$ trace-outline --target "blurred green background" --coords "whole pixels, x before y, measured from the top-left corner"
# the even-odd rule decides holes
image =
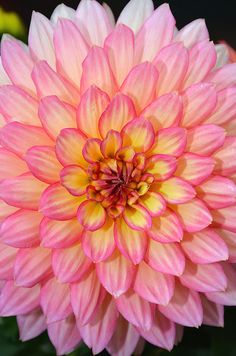
[[[209,327],[203,326],[198,329],[185,328],[184,338],[181,344],[176,347],[171,353],[156,348],[151,345],[146,344],[143,355],[152,356],[165,356],[169,355],[176,356],[236,356],[236,308],[226,308],[225,315],[225,328],[219,328]],[[200,17],[205,17],[213,40],[215,41],[224,39],[232,46],[236,47],[236,21],[235,0],[218,1],[208,0],[191,1],[187,0],[170,0],[169,2],[173,12],[176,17],[178,26],[181,27],[193,19]],[[41,12],[48,16],[52,11],[60,2],[52,0],[44,1],[23,1],[0,0],[0,37],[2,33],[10,33],[23,41],[27,41],[27,31],[30,21],[31,13],[33,9]],[[0,318],[0,356],[54,356],[55,352],[50,342],[46,333],[30,341],[22,343],[18,338],[18,332],[15,318]],[[117,16],[127,1],[108,1],[107,2]],[[80,356],[93,355],[86,346],[82,345],[79,349],[69,355],[74,356]],[[79,1],[65,1],[66,4],[75,8]],[[164,1],[154,1],[155,5],[159,4]],[[104,351],[101,355],[108,355]]]

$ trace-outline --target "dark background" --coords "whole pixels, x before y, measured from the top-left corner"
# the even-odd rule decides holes
[[[182,343],[178,346],[170,353],[153,347],[147,344],[144,351],[143,355],[148,356],[222,356],[236,356],[236,308],[226,308],[224,329],[204,326],[199,329],[192,329],[186,328]],[[170,0],[169,3],[177,22],[177,27],[180,28],[189,22],[197,18],[205,18],[212,39],[216,42],[220,40],[225,40],[236,49],[236,0],[227,0],[223,1],[213,0]],[[35,339],[28,342],[22,343],[18,340],[18,333],[15,318],[0,319],[0,356],[53,356],[55,353],[48,339],[46,333]],[[52,0],[45,1],[35,0],[0,0],[0,6],[6,10],[18,12],[28,29],[32,10],[38,11],[50,17],[53,10],[60,2]],[[123,0],[111,1],[113,0],[106,0],[117,17],[127,2]],[[86,356],[91,355],[90,350],[83,346],[78,350],[70,355],[73,356]],[[69,6],[76,8],[79,1],[69,0],[63,2]],[[154,1],[155,7],[165,1]],[[107,355],[104,351],[103,355]]]

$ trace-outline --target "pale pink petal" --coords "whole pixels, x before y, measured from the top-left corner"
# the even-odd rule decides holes
[[[112,26],[113,28],[115,25],[115,18],[111,8],[110,7],[107,3],[103,2],[102,5],[105,10],[110,22],[110,23]]]
[[[52,139],[55,139],[59,135],[61,130],[65,128],[77,128],[76,121],[76,112],[74,108],[70,105],[62,102],[57,96],[49,96],[41,99],[38,110],[39,116],[42,124],[45,130]]]
[[[136,270],[135,266],[118,251],[116,251],[113,255],[104,261],[100,262],[96,264],[96,269],[98,277],[100,281],[106,290],[116,298],[127,291],[131,285],[134,279]]]
[[[217,227],[220,227],[227,230],[234,232],[236,232],[236,221],[235,217],[236,211],[236,205],[232,206],[230,206],[222,209],[214,210],[212,211],[213,221],[213,225]]]
[[[207,125],[203,125],[197,126],[192,129],[188,130],[187,141],[187,145],[186,150],[200,155],[207,156],[211,154],[223,145],[225,138],[225,131],[222,127],[212,124]]]
[[[152,344],[161,348],[167,349],[169,352],[173,348],[175,341],[175,324],[163,315],[158,311],[156,311],[156,313],[153,324],[151,329],[149,330],[138,329],[143,338]]]
[[[214,303],[209,300],[202,294],[200,295],[203,309],[203,324],[212,326],[223,327],[224,325],[224,306],[219,304]]]
[[[214,43],[206,40],[200,42],[196,42],[190,50],[189,53],[189,64],[187,73],[185,78],[184,87],[185,88],[195,83],[202,81],[209,72],[214,68],[216,61],[216,53]]]
[[[96,1],[86,0],[82,0],[79,5],[76,11],[77,22],[80,30],[83,35],[91,45],[95,45],[102,46],[105,39],[112,30],[112,26],[109,18],[104,8]],[[93,19],[88,24],[87,19]]]
[[[146,251],[147,245],[147,238],[145,232],[141,231],[134,230],[127,225],[123,219],[119,219],[116,221],[114,233],[115,239],[117,246],[123,255],[131,260],[135,264],[139,264],[143,259]],[[125,238],[129,235],[129,239]]]
[[[13,278],[13,272],[14,264],[17,252],[18,252],[18,249],[8,246],[4,243],[1,242],[0,245],[0,279],[3,280],[12,280]]]
[[[234,263],[236,262],[236,232],[233,232],[221,229],[221,228],[217,229],[214,229],[214,230],[221,238],[227,246],[228,250],[228,254],[229,254],[228,258],[229,262]]]
[[[171,299],[173,295],[174,289],[174,277],[159,272],[153,269],[147,264],[144,261],[139,264],[134,284],[134,291],[142,297],[152,303],[164,305],[168,304]]]
[[[17,322],[19,330],[20,335],[20,340],[25,341],[32,339],[36,337],[46,330],[47,326],[46,324],[45,317],[42,312],[40,308],[37,309],[28,314],[20,315],[17,316]]]
[[[134,325],[145,330],[150,330],[153,324],[155,312],[155,305],[145,300],[133,291],[129,290],[129,291],[122,295],[116,299],[116,304],[119,311],[125,319]]]
[[[24,173],[28,171],[28,168],[24,161],[11,152],[4,148],[0,148],[0,180],[8,178],[15,177]]]
[[[166,46],[171,42],[174,32],[175,20],[171,12],[168,4],[163,4],[156,9],[152,14],[144,23],[139,32],[137,33],[135,50],[136,54],[136,61],[139,62],[146,61],[144,60],[152,61],[153,59],[160,49]]]
[[[33,286],[35,287],[29,288],[19,287],[14,284],[14,280],[6,282],[1,291],[0,298],[0,316],[14,316],[28,313],[34,310],[39,304],[39,299],[40,287],[39,285]]]
[[[84,252],[93,262],[97,263],[107,259],[113,252],[115,248],[115,244],[113,228],[113,222],[111,218],[107,218],[105,225],[99,230],[93,231],[84,230],[82,237],[82,245]]]
[[[70,283],[75,282],[82,278],[86,271],[90,268],[91,264],[91,260],[87,258],[84,254],[81,244],[76,244],[69,248],[57,249],[53,250],[52,255],[52,261],[51,261],[54,274],[57,279],[62,283]]]
[[[178,282],[175,287],[174,295],[169,304],[165,306],[158,306],[161,313],[171,320],[177,323],[185,326],[198,327],[202,324],[203,316],[203,312],[200,297],[198,293],[187,288],[183,286]]]
[[[158,71],[159,75],[157,86],[156,88],[158,96],[174,91],[179,89],[183,81],[188,68],[188,50],[184,47],[182,43],[177,42],[163,48],[160,51],[154,59],[153,63],[156,67]]]
[[[66,318],[62,320],[52,323],[51,322],[48,326],[48,335],[52,343],[56,349],[57,350],[57,354],[58,356],[62,356],[71,352],[77,347],[81,340],[81,337],[76,324],[76,320],[75,320],[74,316],[71,315]]]
[[[222,43],[215,45],[216,55],[217,53],[217,59],[215,67],[217,68],[222,66],[228,63],[229,63],[230,59],[229,58],[229,52],[226,44]]]
[[[154,9],[154,6],[152,0],[144,0],[146,1],[138,0],[132,0],[127,3],[127,4],[122,11],[117,21],[118,25],[119,24],[121,23],[126,25],[129,27],[136,33],[140,28],[143,24],[146,19],[151,15]]]
[[[183,43],[185,47],[190,48],[196,43],[204,40],[208,40],[209,38],[209,34],[204,19],[198,19],[191,22],[184,27],[179,31],[175,37],[175,41],[179,41]]]
[[[26,173],[22,175],[15,178],[11,178],[0,181],[0,198],[4,200],[5,202],[18,208],[34,210],[38,210],[39,205],[39,201],[42,193],[46,188],[47,184],[38,180],[30,173]]]
[[[41,242],[41,246],[48,248],[64,248],[69,247],[80,240],[82,232],[82,227],[77,218],[72,219],[63,221],[58,221],[45,218],[41,221],[40,228],[40,232],[39,230]]]
[[[109,98],[107,94],[95,86],[90,86],[87,90],[82,96],[77,110],[77,124],[79,129],[88,136],[93,138],[100,137],[99,133],[98,128],[99,119],[105,110],[109,103]]]
[[[108,58],[104,49],[99,47],[93,47],[89,50],[88,54],[83,63],[83,71],[81,81],[81,93],[84,93],[91,85],[95,85],[100,89],[105,92],[111,97],[115,94],[116,88],[116,83],[112,72],[109,63]]]
[[[143,63],[139,64],[133,68],[125,79],[120,89],[122,93],[127,95],[134,101],[137,112],[139,112],[142,110],[154,99],[157,80],[158,78],[158,74],[157,70],[154,65],[148,62]]]
[[[105,224],[106,220],[106,212],[102,205],[98,202],[90,200],[86,200],[80,205],[77,213],[77,217],[82,226],[87,230],[92,231],[98,230]]]
[[[163,196],[168,203],[173,204],[180,204],[185,203],[193,199],[196,195],[196,193],[192,185],[181,179],[177,177],[173,177],[166,180],[164,182],[158,183],[158,190]]]
[[[37,178],[44,182],[50,184],[58,182],[60,179],[60,171],[62,167],[55,154],[55,148],[48,146],[34,146],[27,151],[25,156],[25,160],[32,174]]]
[[[92,348],[92,353],[97,354],[101,352],[106,346],[109,342],[112,336],[116,329],[117,321],[119,315],[114,301],[108,294],[103,303],[100,305],[91,321],[90,321],[84,326],[79,325],[79,330],[82,337],[84,341],[88,347]]]
[[[120,86],[127,75],[132,68],[134,61],[134,35],[131,29],[124,25],[121,24],[116,27],[106,39],[104,45],[104,47],[108,57],[110,65],[115,76],[118,86]]]
[[[107,108],[102,115],[99,120],[99,131],[102,137],[104,138],[110,130],[115,130],[120,132],[123,126],[129,121],[136,117],[136,112],[132,100],[127,96],[121,93],[117,93],[111,101]]]
[[[184,255],[179,247],[178,243],[161,243],[150,239],[149,244],[145,258],[145,260],[151,267],[159,272],[165,273],[178,276],[182,274],[184,270],[185,264],[185,259]]]
[[[157,133],[155,144],[153,146],[151,152],[153,154],[164,154],[176,156],[180,156],[183,152],[185,148],[186,144],[186,130],[182,128],[178,127],[174,127],[172,128],[168,128],[160,129]]]
[[[45,249],[41,247],[34,248],[20,249],[17,254],[14,266],[14,278],[15,282],[18,286],[27,287],[31,287],[42,281],[44,279],[51,275],[51,252],[49,249]]]
[[[17,122],[13,122],[4,126],[0,131],[0,144],[12,152],[20,156],[23,156],[27,150],[33,146],[38,145],[47,145],[51,146],[53,143],[47,135],[42,128],[23,124]]]
[[[55,9],[52,14],[50,20],[53,24],[57,24],[58,20],[61,19],[67,19],[74,20],[75,16],[75,10],[70,7],[67,6],[63,4],[59,4]]]
[[[211,224],[212,220],[212,216],[205,204],[199,199],[193,199],[193,200],[187,203],[179,205],[176,206],[175,209],[185,231],[190,232],[196,232],[201,230],[205,228]]]
[[[38,117],[38,104],[36,100],[30,95],[22,89],[14,85],[5,85],[0,87],[0,112],[11,121],[17,121],[26,124],[40,126],[42,126]]]
[[[18,209],[15,207],[11,206],[3,201],[4,200],[0,199],[0,223],[11,214],[15,213]]]
[[[182,115],[183,108],[182,107],[182,100],[180,96],[176,93],[170,93],[159,97],[155,100],[149,105],[141,112],[141,116],[151,121],[152,124],[155,131],[161,128],[167,128],[177,126],[179,122]]]
[[[215,162],[214,164],[214,160],[210,157],[206,157],[191,153],[184,153],[178,160],[178,165],[175,174],[188,182],[194,185],[198,185],[199,184],[210,176],[214,168]]]
[[[55,69],[55,58],[53,42],[53,26],[47,18],[43,15],[37,12],[33,12],[30,25],[29,32],[29,47],[32,53],[36,60],[46,60],[51,67]]]
[[[183,100],[184,110],[183,117],[181,123],[184,127],[189,128],[193,127],[201,123],[212,113],[216,106],[217,101],[217,97],[215,87],[212,83],[201,83],[197,84],[194,84],[186,89],[183,93]]]
[[[212,263],[220,261],[228,260],[228,250],[227,246],[222,238],[211,228],[208,228],[201,231],[191,234],[185,234],[184,238],[181,242],[181,246],[184,252],[190,260],[194,263],[199,264]]]
[[[225,88],[236,84],[236,63],[231,63],[223,66],[209,73],[205,80],[214,84],[217,89],[217,90],[221,90]]]
[[[59,220],[68,220],[76,216],[79,205],[85,198],[71,195],[65,188],[58,183],[49,186],[43,193],[40,200],[40,205],[39,209],[42,214],[47,217],[52,219]]]
[[[181,224],[179,220],[174,212],[168,209],[159,217],[153,218],[152,222],[152,226],[147,232],[149,236],[153,239],[162,243],[177,242],[181,241],[183,237],[183,232]]]
[[[70,315],[72,311],[70,301],[70,292],[68,284],[62,284],[54,278],[49,280],[42,286],[40,294],[40,302],[43,312],[46,317],[47,323],[52,323],[64,319]]]
[[[86,273],[78,283],[72,283],[70,287],[71,291],[71,303],[78,325],[84,325],[88,323],[92,317],[103,301],[106,294],[106,292],[102,286],[96,274],[96,270],[92,269],[89,273]]]
[[[73,82],[76,87],[79,87],[81,77],[82,73],[82,63],[86,56],[88,51],[88,45],[81,34],[78,28],[73,21],[66,19],[60,19],[58,22],[54,32],[54,44],[55,48],[56,62],[57,70],[66,77]]]
[[[219,149],[219,150],[215,152],[213,158],[214,156],[215,162],[216,160],[215,170],[214,170],[216,174],[226,175],[227,176],[232,174],[236,172],[236,162],[235,158],[236,150],[236,137],[234,136],[230,136],[225,139],[224,145]]]
[[[2,62],[1,55],[0,57],[0,84],[2,85],[11,84],[11,81],[3,67]]]
[[[23,210],[23,209],[17,211],[11,215],[10,215],[2,222],[0,230],[1,232],[1,241],[13,247],[26,248],[37,246],[40,242],[39,237],[39,225],[42,218],[41,214],[35,211]]]

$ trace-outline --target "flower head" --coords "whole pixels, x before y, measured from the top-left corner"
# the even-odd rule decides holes
[[[0,316],[17,315],[21,339],[26,340],[36,336],[46,329],[59,355],[69,352],[82,340],[97,354],[105,348],[113,355],[130,355],[145,339],[153,344],[170,350],[181,338],[183,326],[197,327],[202,324],[223,326],[223,305],[236,305],[236,274],[232,265],[236,260],[236,207],[235,164],[236,142],[235,132],[236,65],[227,63],[222,47],[217,49],[209,39],[208,31],[203,20],[194,21],[179,31],[175,28],[175,20],[167,4],[162,5],[154,11],[152,1],[131,0],[122,12],[116,24],[108,7],[91,0],[82,0],[75,11],[61,4],[54,12],[50,21],[41,14],[33,13],[29,35],[29,47],[8,36],[3,37],[1,48],[0,93],[1,128],[0,133],[0,198],[1,210],[0,279],[2,283],[0,301]]]

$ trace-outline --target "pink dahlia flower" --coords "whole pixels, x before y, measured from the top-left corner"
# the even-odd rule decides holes
[[[72,351],[82,339],[95,354],[106,348],[111,355],[131,355],[136,348],[141,350],[144,340],[169,350],[181,339],[183,326],[197,327],[203,324],[222,326],[224,305],[236,305],[236,273],[232,264],[236,261],[236,131],[236,64],[228,64],[223,50],[211,42],[203,19],[194,21],[179,31],[175,28],[175,21],[167,3],[154,10],[152,0],[131,0],[122,12],[116,24],[109,8],[91,0],[82,0],[75,11],[61,4],[54,12],[50,21],[38,12],[33,14],[29,34],[29,47],[7,35],[3,38],[1,47],[0,98],[1,126],[0,137],[0,196],[1,211],[0,278],[1,282],[0,316],[16,315],[22,340],[32,339],[46,329],[59,355]]]

